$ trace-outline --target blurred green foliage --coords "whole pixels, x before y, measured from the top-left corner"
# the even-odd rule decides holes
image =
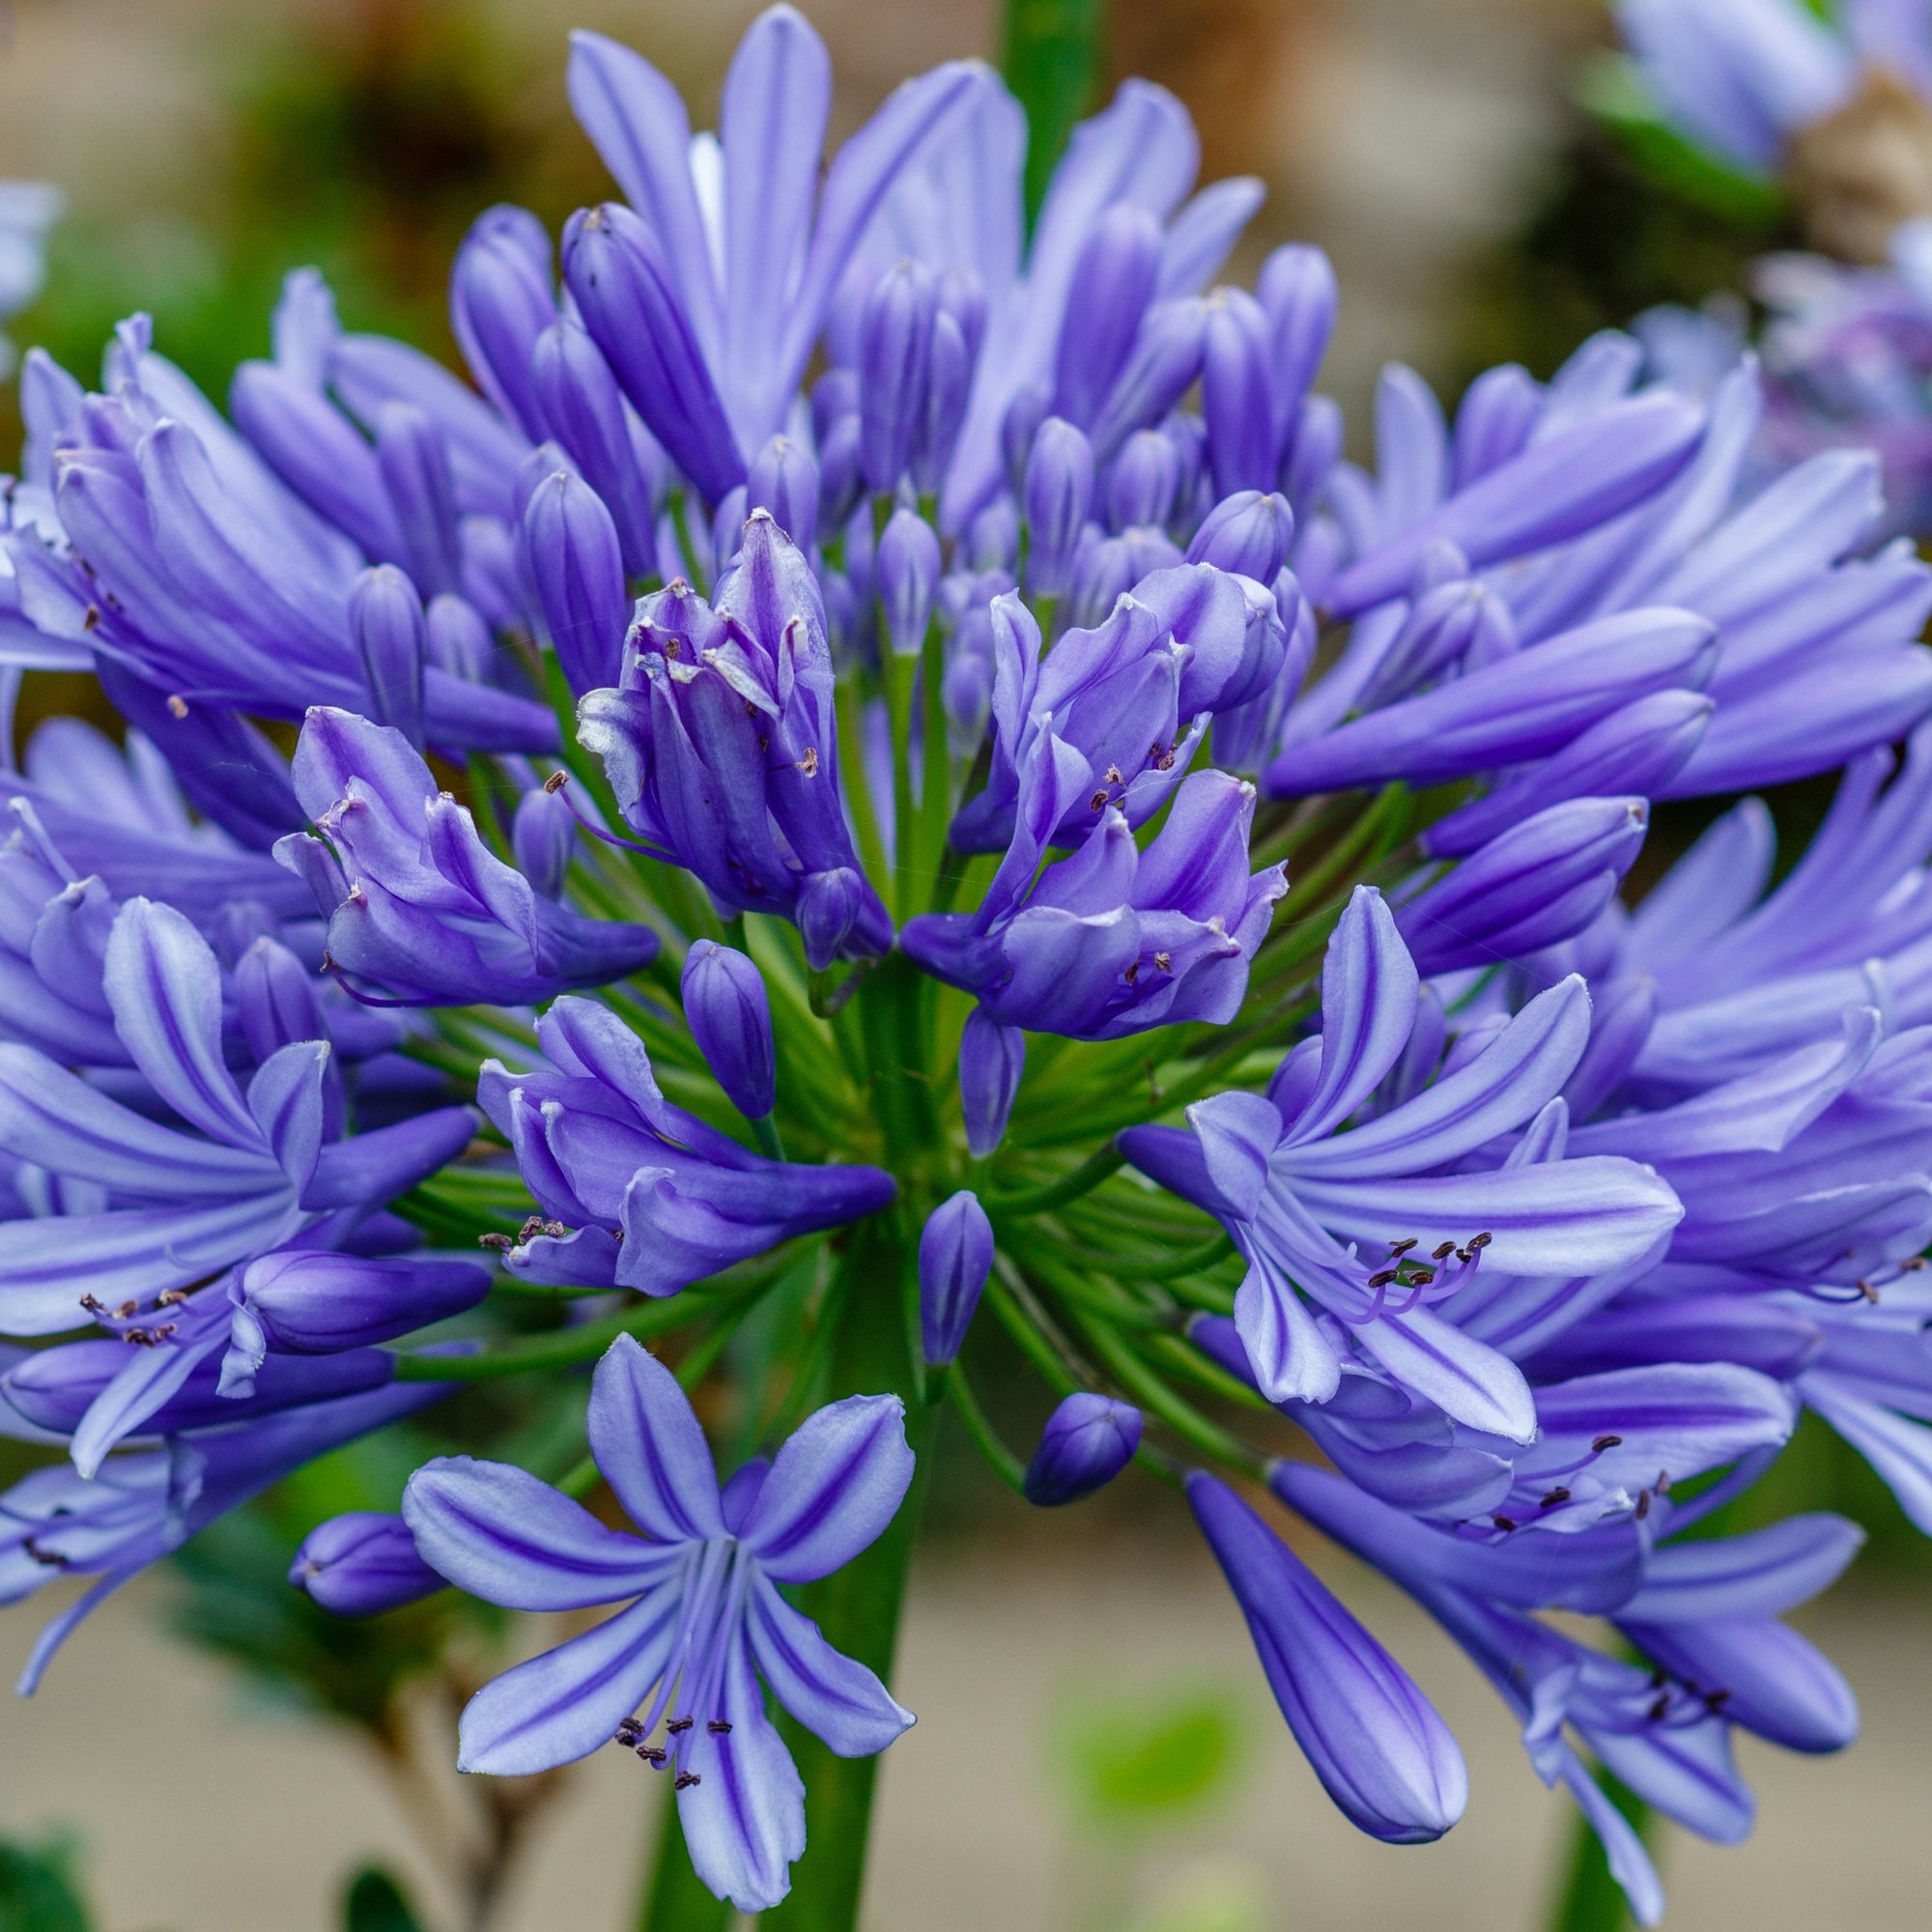
[[[1247,1757],[1247,1735],[1239,1703],[1220,1688],[1196,1686],[1151,1696],[1086,1695],[1068,1703],[1056,1725],[1055,1756],[1064,1788],[1079,1820],[1088,1828],[1115,1834],[1190,1822],[1229,1795]]]
[[[0,1932],[91,1932],[95,1922],[81,1893],[75,1874],[79,1848],[71,1837],[59,1835],[35,1843],[0,1839]]]
[[[420,1932],[420,1923],[402,1886],[388,1871],[379,1866],[364,1866],[354,1875],[344,1893],[342,1920],[344,1932]]]

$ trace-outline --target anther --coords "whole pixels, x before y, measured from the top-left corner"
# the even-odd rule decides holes
[[[1623,1439],[1619,1435],[1606,1434],[1598,1436],[1592,1440],[1591,1449],[1593,1454],[1601,1454],[1613,1447],[1620,1445]]]
[[[558,769],[552,772],[544,782],[544,789],[547,794],[554,795],[568,782],[569,773],[563,769]]]
[[[139,1304],[136,1299],[128,1299],[115,1310],[116,1318],[125,1320],[132,1317],[138,1312]]]
[[[1406,1237],[1389,1244],[1389,1253],[1392,1260],[1398,1259],[1406,1255],[1418,1244],[1418,1237]]]
[[[628,1747],[635,1747],[644,1735],[640,1726],[635,1718],[626,1718],[618,1723],[612,1741]]]
[[[701,1782],[700,1775],[694,1773],[682,1773],[674,1780],[674,1790],[679,1791],[697,1785]]]
[[[1478,1252],[1492,1244],[1493,1239],[1492,1234],[1486,1232],[1477,1235],[1470,1239],[1467,1245],[1471,1251]]]
[[[1714,1712],[1719,1709],[1733,1695],[1728,1689],[1719,1689],[1704,1693],[1703,1700],[1707,1708]]]
[[[1492,1521],[1495,1528],[1506,1533],[1515,1531],[1519,1525],[1514,1520],[1502,1515],[1492,1515]]]
[[[1449,1240],[1445,1240],[1433,1250],[1431,1258],[1435,1262],[1439,1263],[1449,1258],[1456,1250],[1456,1242]]]
[[[185,701],[179,694],[169,696],[166,701],[170,714],[178,720],[187,717],[188,707]]]
[[[1090,809],[1094,811],[1100,811],[1106,805],[1108,801],[1107,791],[1103,788],[1094,791],[1090,800]]]
[[[1398,1269],[1389,1268],[1371,1275],[1368,1279],[1368,1286],[1373,1289],[1382,1288],[1399,1280]]]
[[[187,1293],[179,1289],[163,1290],[156,1297],[156,1306],[174,1306],[185,1302],[188,1298]]]
[[[668,1763],[668,1753],[662,1747],[646,1744],[636,1746],[636,1753],[640,1759],[655,1769],[662,1769]]]
[[[83,632],[90,632],[99,626],[100,619],[100,612],[98,607],[91,604],[87,607],[83,619]]]
[[[797,764],[797,769],[808,778],[816,778],[819,768],[819,754],[816,747],[807,746]]]
[[[1153,963],[1156,970],[1162,973],[1169,973],[1172,969],[1171,954],[1166,951],[1156,951],[1153,956]]]
[[[670,1720],[667,1726],[668,1734],[678,1735],[693,1729],[696,1719],[686,1717]]]
[[[1540,1500],[1539,1508],[1547,1510],[1570,1500],[1572,1492],[1567,1488],[1558,1486],[1544,1495]]]
[[[1634,1508],[1634,1519],[1639,1521],[1646,1519],[1650,1510],[1653,1492],[1646,1489],[1639,1492]]]
[[[729,1720],[719,1719],[715,1719],[707,1721],[707,1732],[716,1735],[723,1735],[729,1734],[733,1727]]]
[[[1667,1691],[1658,1697],[1650,1707],[1648,1715],[1651,1721],[1660,1721],[1666,1716],[1669,1706],[1669,1694]]]
[[[499,1253],[511,1251],[517,1244],[510,1236],[497,1232],[482,1234],[477,1239],[480,1246]]]
[[[1124,779],[1118,765],[1110,764],[1104,775],[1106,782],[1111,785],[1121,785],[1124,783]]]
[[[1667,1496],[1670,1491],[1671,1481],[1667,1471],[1661,1470],[1654,1486],[1657,1493],[1662,1496]]]
[[[1435,1270],[1428,1267],[1418,1267],[1408,1276],[1408,1286],[1420,1288],[1432,1285],[1435,1278]]]

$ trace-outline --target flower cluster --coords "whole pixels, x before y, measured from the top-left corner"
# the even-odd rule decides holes
[[[1260,189],[1195,183],[1195,132],[1170,96],[1136,82],[1074,133],[1028,239],[1019,106],[975,63],[909,81],[822,167],[831,74],[811,28],[781,6],[748,31],[709,136],[639,55],[580,34],[570,99],[622,195],[550,234],[515,208],[479,217],[450,281],[468,383],[399,343],[346,332],[318,275],[290,276],[268,360],[238,370],[225,415],[128,322],[93,392],[36,352],[22,380],[29,442],[6,512],[8,660],[23,669],[92,668],[127,722],[125,747],[56,720],[0,776],[13,822],[0,861],[0,1307],[7,1426],[68,1454],[0,1497],[6,1591],[24,1596],[68,1568],[102,1580],[51,1629],[28,1675],[98,1595],[300,1462],[480,1375],[592,1361],[585,1463],[557,1488],[506,1462],[433,1461],[400,1503],[318,1525],[291,1580],[341,1613],[371,1615],[449,1584],[523,1610],[621,1608],[482,1690],[461,1722],[464,1769],[525,1775],[614,1744],[670,1776],[696,1874],[747,1913],[813,1882],[804,1786],[764,1693],[841,1758],[877,1753],[912,1721],[883,1686],[912,1526],[901,1506],[942,1403],[1029,1502],[1067,1506],[1135,1463],[1179,1484],[1245,1614],[1280,1710],[1345,1815],[1393,1844],[1439,1837],[1467,1798],[1455,1739],[1400,1665],[1283,1541],[1269,1512],[1291,1509],[1412,1593],[1520,1717],[1531,1763],[1582,1806],[1645,1923],[1662,1892],[1598,1773],[1720,1842],[1749,1829],[1733,1731],[1829,1751],[1857,1731],[1843,1680],[1777,1618],[1842,1570],[1858,1532],[1833,1517],[1685,1539],[1765,1470],[1807,1406],[1858,1447],[1932,1534],[1932,1372],[1918,1263],[1932,1216],[1932,572],[1885,532],[1878,465],[1863,452],[1766,463],[1755,365],[1662,382],[1634,335],[1593,338],[1548,384],[1492,369],[1448,413],[1409,370],[1384,374],[1367,469],[1316,384],[1338,298],[1319,251],[1279,248],[1249,290],[1215,281]],[[1841,770],[1836,806],[1775,889],[1770,811],[1737,804],[1639,899],[1625,887],[1659,801],[1731,795]],[[744,1413],[757,1453],[722,1486],[692,1401],[753,1309],[783,1293]],[[1040,1379],[1041,1439],[1027,1461],[998,1439],[971,1384],[987,1321]],[[1607,1618],[1640,1664],[1582,1645],[1551,1609]],[[636,1533],[582,1507],[601,1481]]]

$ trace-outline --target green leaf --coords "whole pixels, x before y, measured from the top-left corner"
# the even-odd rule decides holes
[[[1726,220],[1756,226],[1776,219],[1783,206],[1783,196],[1775,183],[1744,173],[1702,150],[1670,126],[1635,64],[1627,57],[1605,53],[1583,65],[1577,86],[1577,100],[1615,135],[1635,165],[1663,189]]]
[[[344,1894],[343,1917],[344,1932],[420,1932],[421,1924],[399,1882],[385,1869],[371,1864],[355,1872]]]
[[[1106,1830],[1125,1830],[1179,1821],[1205,1808],[1229,1790],[1245,1753],[1245,1732],[1237,1704],[1220,1690],[1192,1690],[1151,1699],[1144,1695],[1085,1702],[1069,1711],[1061,1722],[1058,1757],[1075,1808],[1093,1824]]]
[[[77,1888],[72,1869],[78,1851],[72,1839],[58,1836],[37,1846],[0,1839],[0,1932],[91,1932],[94,1920]]]
[[[1030,132],[1025,174],[1025,204],[1029,227],[1037,216],[1049,181],[1076,122],[1087,112],[1103,67],[1104,0],[1006,0],[1001,68],[1009,86],[1026,112]]]

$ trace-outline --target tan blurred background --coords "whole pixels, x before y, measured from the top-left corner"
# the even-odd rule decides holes
[[[1434,1629],[1376,1579],[1325,1555],[1317,1558],[1437,1700],[1469,1752],[1475,1793],[1466,1821],[1438,1848],[1391,1852],[1356,1834],[1329,1806],[1272,1711],[1234,1605],[1164,1496],[1047,1521],[966,1487],[915,1580],[899,1690],[922,1723],[889,1754],[867,1922],[876,1932],[1373,1932],[1426,1923],[1441,1932],[1530,1932],[1541,1923],[1567,1838],[1568,1811],[1535,1782],[1501,1707]],[[548,0],[15,0],[0,67],[0,175],[53,179],[71,197],[47,296],[16,330],[90,376],[112,317],[139,301],[156,309],[161,344],[209,383],[266,344],[266,311],[282,270],[313,258],[336,280],[347,321],[439,340],[442,270],[468,214],[494,197],[525,200],[551,220],[608,189],[562,104],[563,30],[591,24],[633,42],[685,85],[702,121],[751,5]],[[1574,337],[1626,284],[1599,276],[1596,296],[1542,295],[1552,254],[1619,242],[1617,202],[1566,103],[1572,63],[1602,26],[1590,0],[1114,0],[1116,65],[1174,86],[1202,125],[1208,173],[1256,172],[1270,191],[1239,270],[1291,235],[1327,246],[1343,282],[1343,327],[1323,383],[1359,416],[1380,363],[1400,356],[1445,383],[1467,371],[1472,343]],[[348,1732],[266,1705],[211,1658],[159,1633],[171,1579],[156,1576],[104,1609],[28,1705],[0,1707],[0,1835],[71,1831],[106,1932],[319,1932],[339,1925],[343,1875],[375,1857],[409,1878],[440,1926],[450,1909],[389,1791]],[[1821,1764],[1746,1747],[1763,1808],[1753,1843],[1727,1853],[1674,1837],[1663,1852],[1677,1932],[1906,1931],[1927,1922],[1932,1839],[1919,1823],[1932,1798],[1932,1616],[1921,1580],[1854,1581],[1808,1626],[1843,1663],[1865,1707],[1867,1736],[1845,1760]],[[510,1932],[615,1932],[633,1919],[641,1816],[662,1788],[621,1752],[588,1763],[545,1827],[509,1897]],[[806,0],[832,47],[848,128],[902,75],[949,55],[995,51],[991,0]],[[1167,1738],[1200,1759],[1164,1808],[1089,1802],[1137,1748]],[[0,1675],[15,1671],[40,1617],[30,1608],[0,1616]]]

